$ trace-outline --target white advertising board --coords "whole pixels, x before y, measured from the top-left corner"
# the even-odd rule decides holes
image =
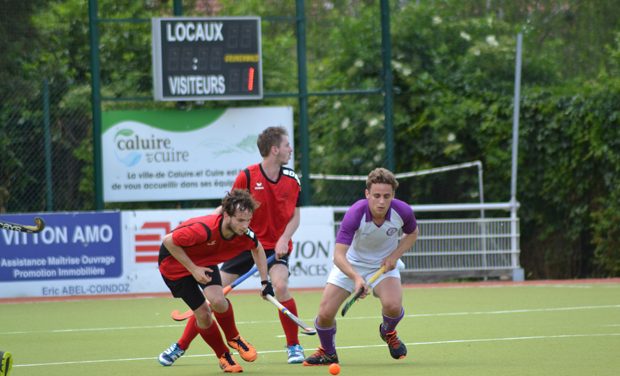
[[[249,165],[259,162],[261,157],[256,144],[257,136],[268,126],[281,126],[288,130],[289,138],[293,141],[293,111],[291,107],[254,107],[250,108],[206,109],[188,111],[174,110],[127,111],[107,111],[102,114],[102,136],[103,190],[105,202],[167,201],[187,200],[218,199],[231,187],[238,172]]]
[[[157,259],[163,235],[182,221],[191,217],[208,214],[212,209],[204,210],[137,211],[129,212],[123,212],[123,222],[127,224],[124,229],[127,242],[125,252],[130,253],[133,264],[130,268],[135,287],[142,291],[152,291],[153,286],[163,286],[164,292],[167,290],[157,269]],[[289,266],[291,274],[289,286],[293,288],[306,287],[323,287],[333,263],[333,250],[335,239],[333,213],[333,208],[310,208],[301,208],[301,223],[293,238],[293,250],[289,259]],[[257,273],[237,287],[238,290],[260,288],[260,280]]]
[[[38,234],[19,233],[0,229],[0,298],[96,295],[146,293],[169,293],[158,270],[159,249],[164,235],[185,219],[210,213],[213,209],[194,209],[190,210],[159,210],[92,213],[41,213],[47,223],[45,230]],[[293,238],[293,250],[289,262],[291,274],[290,288],[315,288],[324,286],[332,264],[335,237],[334,230],[333,209],[328,207],[301,208],[301,223]],[[238,290],[256,289],[260,287],[259,277],[255,275],[237,287]],[[29,219],[14,215],[2,218],[17,223],[26,223]]]

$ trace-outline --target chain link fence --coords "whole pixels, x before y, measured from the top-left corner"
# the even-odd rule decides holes
[[[296,19],[295,2],[266,1],[263,9],[244,9],[244,5],[231,1],[183,1],[183,16],[231,16],[252,14],[262,17],[262,33],[265,98],[261,101],[188,102],[164,103],[152,101],[150,54],[150,17],[171,16],[171,2],[149,2],[126,19],[117,7],[99,6],[99,19],[102,111],[114,110],[175,108],[190,111],[194,108],[270,106],[290,106],[294,108],[296,157],[295,170],[301,174],[302,141],[307,141],[310,174],[336,174],[365,175],[374,167],[386,165],[385,121],[381,71],[381,18],[379,2],[352,1],[340,10],[347,17],[368,19],[361,26],[339,18],[329,18],[329,3],[305,1],[305,14],[308,74],[308,139],[304,140],[299,124]],[[0,212],[23,212],[89,210],[95,209],[92,120],[90,79],[84,76],[80,81],[55,71],[49,79],[44,76],[20,80],[22,87],[0,88]],[[472,171],[402,180],[398,196],[407,202],[428,203],[429,191],[442,202],[477,202],[477,175]],[[348,205],[364,195],[364,181],[336,182],[310,179],[311,205]],[[217,200],[202,200],[105,204],[106,209],[181,208],[218,206]],[[74,56],[87,77],[89,72],[87,39],[83,35],[78,50],[63,52]],[[356,37],[344,45],[334,45],[330,34],[341,30]],[[72,21],[69,33],[88,32],[88,19],[84,13],[84,18]],[[411,146],[400,142],[396,147],[396,173],[409,163],[398,156],[399,152]],[[19,30],[11,19],[2,17],[11,25],[4,28],[9,38],[17,38]],[[340,67],[337,72],[324,67],[327,60],[336,61]],[[8,5],[0,3],[0,12],[17,12]]]
[[[91,130],[90,111],[87,98],[79,100],[87,105],[75,107],[67,88],[42,80],[38,83],[24,84],[10,93],[5,93],[0,100],[0,212],[21,212],[75,210],[84,210],[91,206],[92,197],[81,190],[84,180],[91,180],[92,168],[88,167],[89,159]]]

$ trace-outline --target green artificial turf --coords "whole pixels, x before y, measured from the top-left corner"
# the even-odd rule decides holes
[[[338,318],[337,345],[343,376],[466,375],[619,375],[620,366],[620,283],[586,284],[474,286],[407,288],[405,292],[405,317],[397,329],[410,352],[405,360],[392,360],[378,334],[381,308],[377,299],[369,297],[356,303],[345,318]],[[155,357],[180,336],[184,326],[169,319],[170,310],[185,308],[181,300],[169,298],[141,298],[134,299],[94,300],[0,304],[0,350],[12,352],[14,364],[11,376],[29,375],[36,376],[160,375],[173,376],[222,374],[210,349],[198,336],[186,354],[171,367],[161,367]],[[257,348],[260,357],[253,363],[241,362],[246,375],[329,375],[327,367],[308,367],[287,364],[283,336],[275,307],[253,294],[232,292],[231,296],[240,333]],[[312,324],[322,292],[296,291],[295,295],[302,320]],[[309,356],[318,345],[318,337],[300,335],[301,343]]]

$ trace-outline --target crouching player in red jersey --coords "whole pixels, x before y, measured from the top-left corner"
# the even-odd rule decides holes
[[[265,251],[248,225],[258,204],[246,190],[234,190],[222,200],[222,213],[187,219],[164,237],[159,256],[159,269],[166,284],[175,298],[181,298],[195,312],[188,324],[194,328],[214,351],[219,360],[220,368],[225,372],[234,373],[243,372],[242,367],[235,361],[223,340],[219,327],[222,328],[229,346],[235,349],[244,360],[252,362],[257,358],[256,349],[240,336],[234,320],[234,313],[230,301],[224,296],[218,264],[228,260],[249,249],[258,269],[262,282],[261,296],[274,295],[271,284],[267,279],[268,275]],[[170,365],[185,352],[184,348],[176,343],[159,356],[160,364]],[[212,310],[217,322],[211,316]]]
[[[288,261],[292,248],[292,237],[300,224],[300,198],[301,186],[295,171],[284,166],[289,162],[293,151],[286,129],[282,127],[268,127],[258,135],[257,146],[262,158],[261,162],[250,166],[239,173],[233,185],[233,189],[246,189],[259,204],[252,218],[252,228],[265,248],[268,257],[276,253],[276,259],[269,264],[269,271],[277,300],[292,313],[298,316],[296,303],[288,288],[289,280],[289,268]],[[278,313],[286,339],[288,364],[302,363],[305,357],[303,348],[299,342],[297,325],[282,313]],[[221,274],[223,285],[228,285],[251,269],[253,262],[250,252],[244,252],[222,264]],[[188,324],[178,342],[185,351],[197,334],[193,329],[195,326]],[[160,363],[165,366],[171,366],[184,352],[176,352],[174,357],[166,355],[170,348],[161,354]],[[222,208],[218,207],[213,213],[220,213]]]

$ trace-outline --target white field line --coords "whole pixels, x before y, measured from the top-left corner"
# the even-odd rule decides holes
[[[620,308],[620,304],[615,305],[585,306],[563,307],[548,308],[526,309],[505,310],[491,311],[477,311],[455,312],[439,313],[417,314],[410,314],[404,316],[406,317],[416,318],[425,317],[459,316],[480,315],[491,315],[512,314],[527,313],[550,312],[568,311],[587,310]],[[379,316],[360,316],[358,317],[350,317],[347,319],[375,319]]]
[[[508,337],[498,338],[462,339],[423,342],[414,342],[406,343],[407,346],[440,345],[451,344],[477,343],[492,342],[522,341],[533,340],[564,339],[591,337],[620,337],[620,333],[597,333],[593,334],[566,334],[543,336]],[[130,358],[108,359],[92,360],[74,361],[24,364],[14,364],[13,367],[42,367],[63,365],[87,364],[121,362],[140,361],[153,361],[157,359],[156,357],[142,357],[138,358]],[[337,350],[365,349],[382,347],[386,344],[375,345],[339,346]],[[285,350],[267,350],[265,351],[258,351],[259,354],[282,353]],[[214,357],[214,354],[205,354],[189,355],[183,356],[187,358],[194,357]]]
[[[616,289],[620,288],[620,283],[616,282],[590,284],[586,283],[537,283],[535,280],[530,282],[498,283],[473,282],[451,283],[441,283],[425,285],[423,284],[404,284],[403,289],[471,289],[503,289],[508,288],[512,289],[525,288],[542,289],[547,288],[570,289],[581,289],[602,288],[611,288]]]
[[[408,315],[406,317],[426,317],[447,316],[470,315],[483,315],[487,314],[489,315],[506,314],[523,313],[546,312],[571,311],[580,310],[606,309],[609,308],[620,308],[620,303],[615,305],[586,306],[562,307],[547,308],[527,309],[504,310],[492,311],[479,311],[467,312],[445,313],[416,314]]]
[[[428,317],[442,317],[459,316],[482,315],[519,314],[523,313],[554,312],[605,309],[616,309],[620,308],[620,304],[614,305],[584,306],[546,308],[485,311],[454,312],[438,313],[416,314],[405,315],[405,317],[415,318]],[[66,333],[89,332],[114,331],[127,330],[139,330],[165,328],[184,327],[186,324],[171,324],[169,325],[135,326],[119,327],[88,328],[62,329],[31,331],[18,331],[0,332],[0,335],[34,334],[43,333]],[[252,325],[261,324],[278,323],[280,320],[253,320],[251,321],[237,321],[236,325]],[[349,316],[345,318],[338,317],[337,320],[358,320],[377,319],[381,316]],[[313,322],[314,318],[301,319],[309,322]]]

